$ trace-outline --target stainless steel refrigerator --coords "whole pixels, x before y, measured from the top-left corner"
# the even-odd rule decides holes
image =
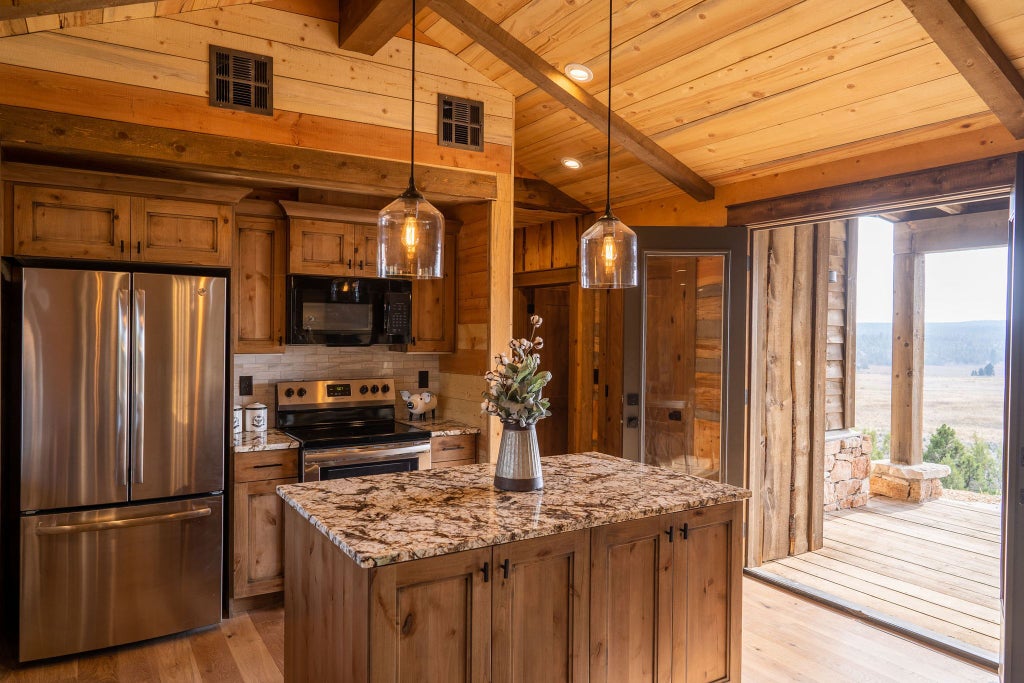
[[[226,283],[223,277],[32,268],[23,268],[21,295],[21,392],[18,650],[21,661],[57,656],[146,639],[219,622],[221,611],[225,426]]]

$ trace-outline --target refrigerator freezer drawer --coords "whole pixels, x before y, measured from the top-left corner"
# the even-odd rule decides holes
[[[221,608],[222,536],[222,496],[206,498],[78,512],[21,517],[21,544],[19,658],[21,662],[81,652],[146,639],[220,622]]]

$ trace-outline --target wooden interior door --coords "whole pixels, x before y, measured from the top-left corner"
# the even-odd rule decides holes
[[[745,228],[637,228],[640,287],[625,292],[623,308],[624,346],[623,374],[624,404],[623,456],[643,462],[670,467],[710,479],[743,485],[743,456],[747,233]]]

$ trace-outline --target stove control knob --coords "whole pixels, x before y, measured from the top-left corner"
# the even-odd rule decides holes
[[[300,387],[297,391],[297,394],[300,398],[305,396],[307,392],[305,388]]]
[[[364,384],[364,385],[361,386],[359,390],[360,394],[364,394],[365,395],[369,390],[368,386]]]
[[[385,384],[381,386],[381,390],[384,394],[389,393],[391,389],[390,385],[386,384]]]
[[[374,384],[371,388],[371,392],[372,394],[376,394],[380,391],[378,385]]]
[[[287,398],[291,398],[294,396],[295,392],[293,388],[287,388],[284,393],[285,397]]]

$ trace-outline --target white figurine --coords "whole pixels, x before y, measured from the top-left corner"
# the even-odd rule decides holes
[[[437,396],[428,391],[417,394],[411,394],[403,389],[400,393],[405,402],[410,414],[410,420],[420,419],[425,420],[427,411],[430,411],[432,419],[436,417]]]

